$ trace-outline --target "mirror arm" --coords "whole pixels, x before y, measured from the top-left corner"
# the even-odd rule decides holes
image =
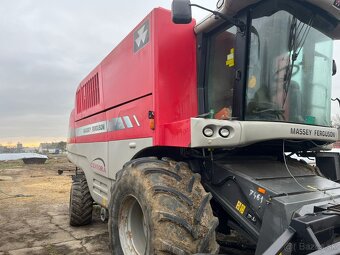
[[[243,22],[235,18],[231,18],[219,12],[215,11],[212,10],[196,4],[190,4],[190,6],[197,7],[206,11],[210,12],[216,16],[219,17],[237,27],[240,28],[241,32],[245,31],[246,29],[246,24]]]
[[[340,107],[340,99],[338,98],[334,98],[336,99],[331,98],[332,101],[337,101],[339,104]]]

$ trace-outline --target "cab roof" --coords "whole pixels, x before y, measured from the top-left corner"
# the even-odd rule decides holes
[[[291,0],[289,1],[303,3],[308,3],[322,10],[323,12],[328,14],[330,19],[336,20],[338,24],[334,30],[330,33],[328,35],[334,39],[340,39],[340,7],[337,7],[337,1],[340,5],[340,0]],[[278,1],[276,0],[224,0],[224,4],[218,9],[218,11],[228,16],[233,17],[241,11],[246,8],[257,3],[266,1],[271,2]],[[197,25],[195,29],[196,32],[204,32],[208,31],[212,29],[223,22],[222,20],[216,20],[214,15],[210,15]]]

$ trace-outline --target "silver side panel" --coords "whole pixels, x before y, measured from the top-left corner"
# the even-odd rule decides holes
[[[219,147],[230,148],[241,147],[259,142],[280,139],[314,140],[318,140],[332,143],[337,141],[338,137],[338,131],[334,128],[321,127],[297,124],[274,122],[238,121],[233,121],[208,119],[191,118],[191,147]],[[214,135],[210,138],[203,136],[203,129],[207,126],[211,127],[214,131]],[[219,135],[219,128],[225,127],[229,129],[230,133],[229,137],[224,138]]]
[[[124,164],[132,159],[134,155],[135,155],[140,151],[146,148],[153,146],[153,139],[151,138],[141,138],[143,139],[122,140],[109,142],[109,167],[110,165],[109,178],[111,179],[115,179],[116,173],[122,168]]]
[[[144,138],[138,139],[107,142],[67,144],[68,157],[71,162],[84,171],[90,190],[92,196],[95,202],[107,208],[111,196],[110,191],[111,187],[115,180],[116,174],[122,168],[124,164],[132,159],[134,155],[143,149],[152,146],[153,142],[152,138]]]
[[[86,143],[68,144],[67,147],[68,153],[68,157],[74,164],[82,169],[85,167],[90,169],[100,175],[104,177],[109,177],[108,172],[107,166],[108,158],[108,142],[101,142],[99,143]]]

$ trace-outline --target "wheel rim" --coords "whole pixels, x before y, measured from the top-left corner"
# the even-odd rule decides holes
[[[102,222],[105,222],[107,218],[107,212],[105,208],[101,208],[100,214],[100,218]]]
[[[118,223],[119,225],[119,234],[120,242],[124,255],[142,255],[146,254],[148,232],[143,211],[139,203],[136,198],[132,196],[128,196],[123,202],[120,210]]]

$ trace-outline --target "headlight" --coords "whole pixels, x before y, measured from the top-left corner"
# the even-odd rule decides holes
[[[212,128],[210,127],[205,127],[203,130],[203,134],[207,137],[212,137],[214,134],[214,132]]]
[[[230,133],[229,129],[228,129],[224,127],[225,128],[221,128],[219,131],[220,136],[224,138],[227,138],[230,134]]]

